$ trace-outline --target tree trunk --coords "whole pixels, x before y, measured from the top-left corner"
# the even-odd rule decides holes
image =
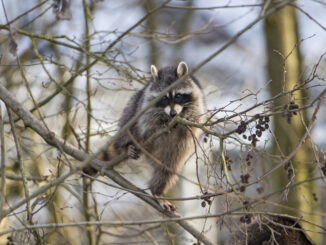
[[[297,18],[295,8],[288,6],[265,19],[265,31],[267,54],[267,66],[269,78],[271,81],[269,85],[270,95],[273,96],[281,92],[285,92],[290,90],[303,83],[302,68],[302,61],[300,53],[300,48]],[[276,116],[274,119],[274,131],[276,140],[274,141],[273,152],[276,154],[288,155],[293,149],[305,132],[305,123],[307,123],[307,111],[303,109],[298,115],[286,116]],[[321,224],[320,217],[309,215],[310,212],[317,212],[320,210],[319,203],[313,200],[313,193],[317,194],[317,182],[310,182],[290,190],[288,197],[288,203],[283,203],[296,210],[291,213],[317,224]],[[312,154],[310,141],[308,139],[301,147],[292,160],[296,182],[302,181],[313,177],[315,168],[314,164],[314,155]],[[284,105],[288,105],[293,102],[300,107],[307,103],[307,91],[299,90],[276,101],[276,107],[283,108],[286,110]],[[279,188],[284,188],[291,178],[291,168],[290,164],[286,169],[287,173],[283,169],[279,169],[272,177],[273,180]],[[310,232],[309,234],[316,243],[320,244],[322,236],[316,233]],[[306,229],[316,229],[316,227],[303,223],[302,226]],[[289,212],[287,209],[282,211]]]

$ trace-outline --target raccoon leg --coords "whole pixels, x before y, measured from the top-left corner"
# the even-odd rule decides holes
[[[169,171],[161,167],[157,168],[156,168],[153,176],[150,182],[150,189],[154,197],[162,196],[162,195],[166,193],[171,186],[175,183],[177,176]],[[176,211],[176,207],[168,201],[166,200],[159,199],[158,202],[164,210],[173,212]]]

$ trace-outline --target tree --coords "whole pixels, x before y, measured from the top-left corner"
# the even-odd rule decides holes
[[[270,81],[269,85],[271,97],[275,96],[280,93],[286,93],[306,84],[306,79],[302,69],[302,61],[300,49],[301,42],[299,37],[296,10],[293,6],[288,6],[265,19],[265,25],[266,45],[268,57],[268,72]],[[288,93],[289,94],[275,101],[275,108],[284,108],[284,113],[278,117],[274,117],[274,130],[275,134],[274,149],[274,153],[281,156],[285,156],[291,153],[295,148],[298,141],[304,136],[308,122],[308,110],[297,112],[295,109],[302,107],[308,104],[309,97],[308,90],[303,89]],[[313,144],[308,138],[297,151],[293,158],[281,169],[276,172],[274,178],[278,180],[274,182],[279,187],[290,186],[294,179],[298,182],[313,178],[318,175],[318,165],[316,165],[317,160],[312,150]],[[287,200],[289,194],[289,207],[293,208],[290,212],[291,214],[300,215],[315,224],[322,224],[321,217],[312,214],[320,209],[320,203],[311,200],[314,195],[319,196],[317,182],[310,181],[300,187],[287,190],[284,194],[283,199]],[[310,234],[320,244],[321,238],[316,232]],[[312,229],[312,226],[308,224],[302,224],[307,229]]]

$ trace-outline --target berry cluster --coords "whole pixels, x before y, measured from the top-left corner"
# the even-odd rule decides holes
[[[248,173],[244,175],[240,175],[241,181],[241,183],[246,184],[250,183],[249,182],[250,174]],[[241,185],[239,188],[240,193],[241,192],[244,192],[246,189],[245,185]]]
[[[208,192],[204,192],[201,198],[203,201],[202,200],[201,205],[203,208],[206,207],[206,203],[209,205],[211,205],[212,201],[210,199],[211,197],[206,195],[210,194]]]
[[[297,110],[299,109],[299,105],[295,104],[294,100],[289,102],[291,103],[284,105],[284,113],[283,111],[282,116],[287,117],[287,121],[290,125],[291,122],[291,119],[293,115],[297,115]]]
[[[255,128],[256,128],[255,133],[253,133],[248,137],[244,134],[247,128],[248,125],[249,124],[243,121],[240,121],[240,124],[236,130],[237,133],[239,134],[243,134],[243,138],[246,139],[248,139],[255,148],[257,143],[259,140],[257,139],[261,137],[263,132],[269,128],[269,124],[270,120],[269,116],[262,116],[258,114],[256,116],[255,114],[255,119],[259,119],[257,120]]]
[[[292,167],[290,162],[288,162],[288,163],[284,165],[284,168],[287,172],[287,176],[288,180],[291,180],[293,176],[294,172],[293,167]]]
[[[242,134],[246,131],[247,127],[247,123],[243,121],[240,121],[240,124],[236,130],[236,131],[238,134]]]
[[[249,167],[251,164],[251,159],[254,157],[249,153],[248,152],[246,159],[246,163]]]
[[[247,174],[243,175],[240,176],[242,184],[243,183],[244,184],[248,184],[249,183],[248,179],[249,181],[250,175],[248,172]]]
[[[230,165],[234,162],[233,161],[229,156],[225,155],[226,166],[227,166],[228,171],[232,171],[232,166]]]

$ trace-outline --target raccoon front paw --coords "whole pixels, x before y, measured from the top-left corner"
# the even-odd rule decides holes
[[[175,212],[176,210],[176,206],[170,203],[169,201],[165,200],[160,200],[158,201],[162,208],[166,211],[171,212]]]
[[[128,147],[128,151],[127,153],[129,158],[134,159],[138,159],[139,157],[138,151],[134,145],[129,145]]]

